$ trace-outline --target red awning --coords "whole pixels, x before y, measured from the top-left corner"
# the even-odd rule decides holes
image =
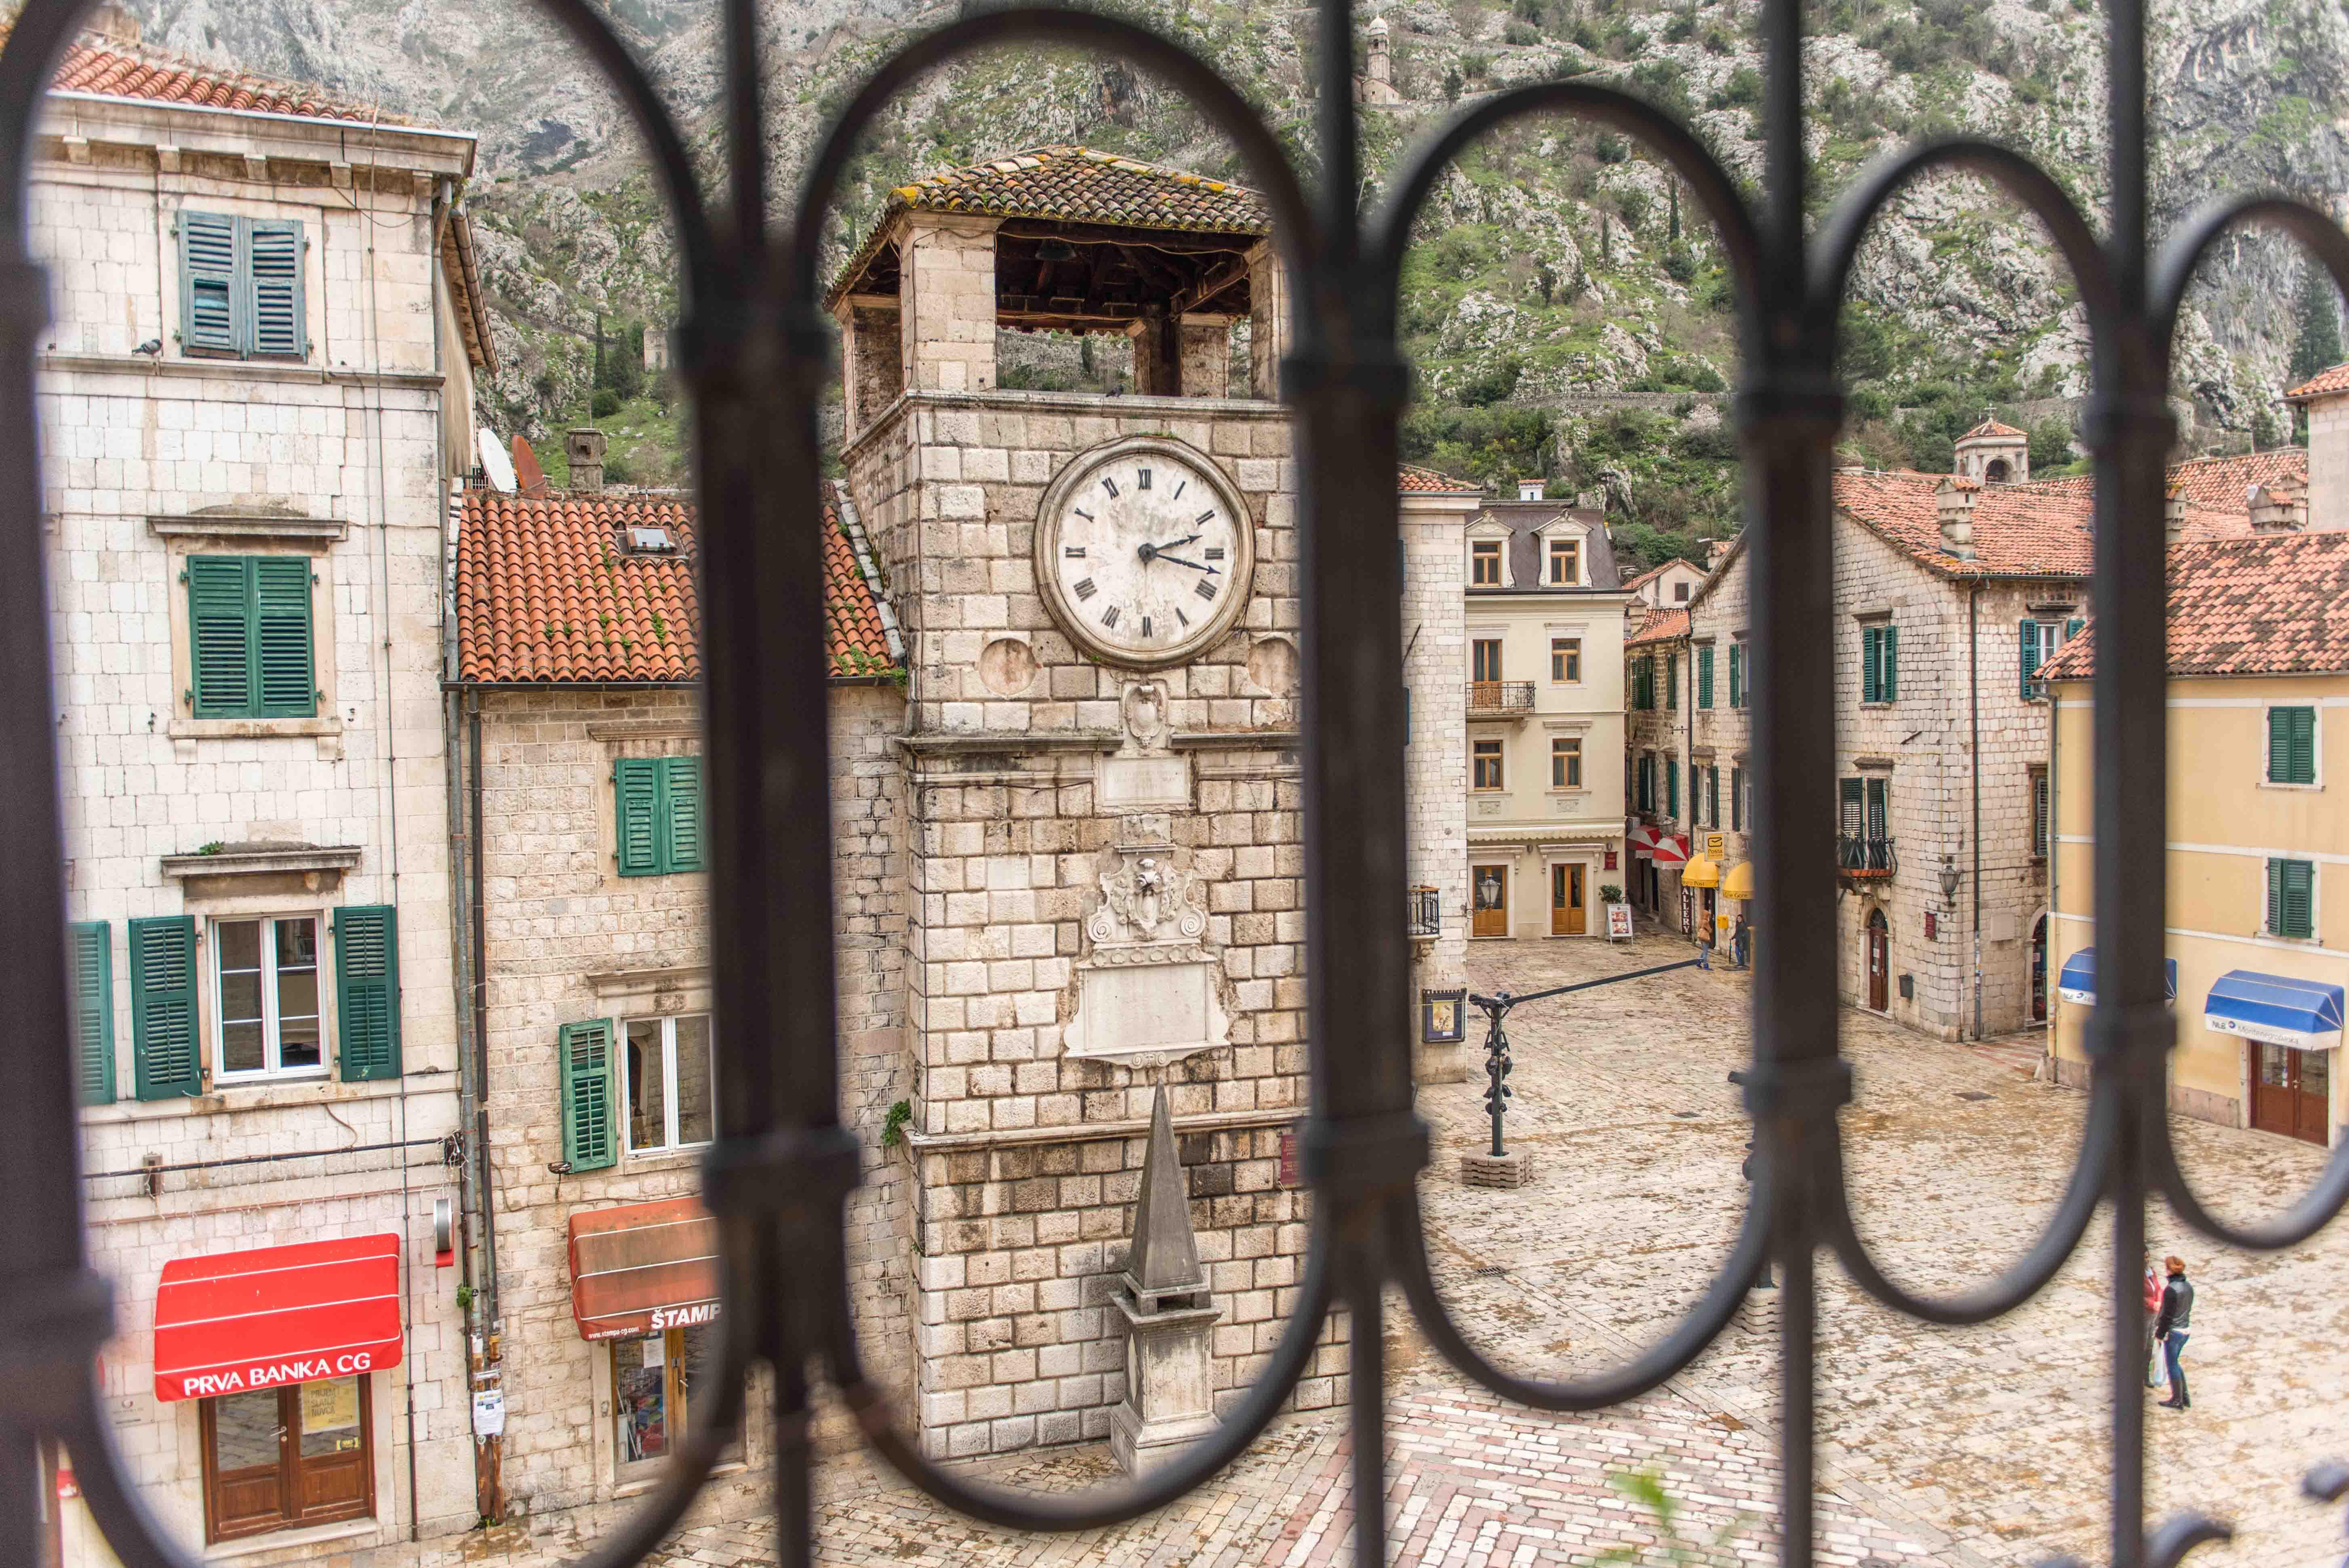
[[[573,1214],[568,1223],[574,1315],[584,1338],[591,1340],[641,1336],[665,1329],[710,1322],[718,1317],[720,1277],[716,1222],[696,1199],[683,1198]]]
[[[156,1396],[164,1401],[197,1398],[383,1370],[400,1363],[403,1345],[399,1236],[387,1233],[171,1260],[162,1268],[157,1294],[153,1357]]]
[[[1685,838],[1671,834],[1659,834],[1653,851],[1653,859],[1660,867],[1669,867],[1683,863],[1688,859],[1688,844]]]
[[[1645,824],[1639,824],[1634,826],[1630,836],[1630,843],[1634,851],[1643,854],[1653,850],[1658,837],[1656,830],[1651,826]]]

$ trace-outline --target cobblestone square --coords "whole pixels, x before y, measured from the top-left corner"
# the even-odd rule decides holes
[[[1509,1022],[1516,1063],[1509,1141],[1533,1157],[1532,1180],[1515,1192],[1461,1188],[1456,1158],[1485,1138],[1481,1077],[1423,1093],[1437,1149],[1422,1187],[1438,1281],[1465,1332],[1510,1370],[1553,1376],[1615,1364],[1663,1334],[1701,1292],[1739,1222],[1746,1123],[1725,1074],[1747,1054],[1744,975],[1686,970],[1524,1007]],[[2034,1563],[2061,1550],[2103,1562],[2106,1227],[2099,1222],[2074,1262],[2028,1306],[1986,1327],[1948,1332],[1897,1317],[1865,1299],[1830,1262],[1821,1267],[1820,1563],[1857,1568]],[[1397,1303],[1390,1317],[1390,1497],[1397,1561],[1444,1564],[1588,1563],[1607,1548],[1654,1541],[1651,1517],[1618,1490],[1614,1477],[1651,1470],[1682,1507],[1682,1532],[1740,1563],[1771,1561],[1776,1441],[1775,1341],[1739,1325],[1681,1377],[1632,1405],[1584,1417],[1529,1413],[1476,1389],[1425,1349]],[[2190,1354],[2195,1408],[2149,1411],[2153,1517],[2192,1506],[2237,1523],[2238,1542],[2196,1553],[2196,1564],[2316,1568],[2341,1552],[2337,1514],[2298,1499],[2297,1478],[2313,1460],[2349,1450],[2341,1388],[2349,1233],[2264,1257],[2209,1247],[2157,1211],[2152,1245],[2186,1255],[2200,1293]],[[1887,1268],[1909,1287],[1951,1295],[1987,1280],[2026,1250],[2067,1177],[2085,1099],[2031,1078],[2035,1039],[1970,1047],[1935,1043],[1847,1011],[1843,1033],[1858,1086],[1843,1120],[1859,1225]],[[819,1475],[818,1553],[823,1563],[995,1565],[1104,1563],[1144,1568],[1230,1568],[1345,1562],[1352,1509],[1342,1421],[1321,1412],[1282,1421],[1220,1479],[1164,1512],[1114,1531],[1019,1539],[951,1517],[851,1449],[830,1454]],[[2279,1138],[2178,1119],[2172,1128],[2205,1195],[2238,1219],[2274,1211],[2314,1178],[2323,1151]],[[1683,944],[1648,936],[1630,946],[1525,942],[1477,944],[1469,959],[1475,986],[1526,991],[1686,957]],[[673,1568],[743,1568],[773,1562],[763,1518],[688,1528],[657,1561]],[[1088,1446],[987,1462],[992,1479],[1055,1491],[1115,1480],[1104,1450]],[[514,1544],[515,1563],[562,1561],[586,1544],[543,1538]]]

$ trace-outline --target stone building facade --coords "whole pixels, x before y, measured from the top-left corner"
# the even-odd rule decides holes
[[[1631,906],[1671,929],[1686,931],[1690,925],[1681,913],[1680,872],[1688,854],[1682,821],[1686,765],[1691,755],[1693,713],[1682,701],[1691,666],[1690,612],[1677,607],[1650,611],[1626,636],[1623,650],[1626,726],[1622,770],[1626,818],[1626,891]]]
[[[1720,949],[1730,949],[1752,896],[1753,773],[1751,749],[1753,696],[1755,670],[1751,642],[1748,573],[1742,535],[1723,549],[1688,602],[1690,682],[1682,695],[1689,720],[1686,732],[1691,774],[1688,810],[1682,820],[1690,849],[1685,881],[1685,929]]]
[[[45,111],[29,205],[55,315],[37,366],[62,769],[91,1256],[115,1280],[120,1331],[103,1357],[106,1406],[141,1498],[183,1543],[264,1563],[468,1529],[477,1518],[460,1270],[436,1268],[435,1206],[457,1202],[462,1158],[439,673],[444,486],[470,459],[472,373],[490,355],[460,197],[475,154],[471,137],[375,119],[367,109],[161,57],[122,33],[75,43]],[[67,1563],[112,1563],[78,1502],[63,1505],[60,1546]],[[345,1302],[331,1351],[293,1310],[308,1292]],[[222,1290],[257,1292],[270,1317],[202,1326]]]

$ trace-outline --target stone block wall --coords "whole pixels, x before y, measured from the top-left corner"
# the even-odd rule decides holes
[[[1752,820],[1740,807],[1732,805],[1741,771],[1751,794],[1752,758],[1753,667],[1750,656],[1750,600],[1746,555],[1742,552],[1691,601],[1692,646],[1713,648],[1713,705],[1693,712],[1692,757],[1721,769],[1721,821],[1702,828],[1704,834],[1720,833],[1724,840],[1722,873],[1752,858]],[[1741,646],[1741,707],[1729,707],[1729,649]],[[1735,923],[1735,905],[1724,900],[1721,908]]]
[[[1457,990],[1464,986],[1468,914],[1467,862],[1465,851],[1466,784],[1464,521],[1473,500],[1420,501],[1405,498],[1402,516],[1404,570],[1402,634],[1406,652],[1404,676],[1409,694],[1409,735],[1405,757],[1410,884],[1437,889],[1441,934],[1424,944],[1414,973],[1414,1031],[1418,990]],[[1421,1041],[1414,1056],[1421,1082],[1456,1082],[1466,1075],[1464,1042],[1431,1047]]]
[[[2312,400],[2306,405],[2308,479],[2308,527],[2313,531],[2349,529],[2349,396]]]
[[[996,326],[995,233],[999,219],[916,211],[905,215],[897,232],[901,254],[901,387],[958,392],[989,389],[996,386]],[[877,407],[860,409],[860,418],[872,418],[881,412]]]

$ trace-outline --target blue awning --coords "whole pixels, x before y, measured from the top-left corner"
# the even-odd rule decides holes
[[[2341,1044],[2344,1013],[2344,990],[2343,985],[2268,975],[2246,970],[2233,970],[2215,981],[2205,1004],[2206,1027],[2257,1041],[2304,1049],[2328,1049]]]
[[[2095,948],[2087,947],[2077,951],[2065,963],[2058,977],[2058,995],[2066,1002],[2093,1006],[2095,999]],[[2177,962],[2172,958],[2166,960],[2167,1000],[2174,1004],[2177,995]]]

